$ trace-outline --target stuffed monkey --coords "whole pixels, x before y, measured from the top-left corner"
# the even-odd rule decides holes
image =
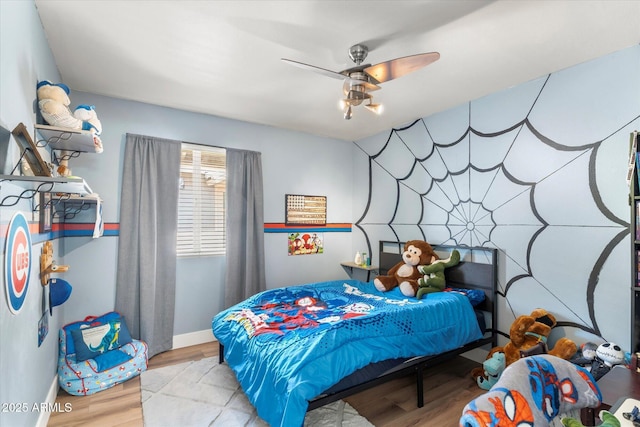
[[[405,243],[404,250],[402,254],[402,260],[392,267],[385,276],[377,276],[374,280],[374,284],[377,289],[382,292],[388,291],[396,287],[400,288],[403,295],[411,297],[415,296],[419,286],[418,280],[423,278],[423,274],[418,270],[418,266],[429,264],[439,259],[435,252],[427,242],[419,240],[412,240]]]

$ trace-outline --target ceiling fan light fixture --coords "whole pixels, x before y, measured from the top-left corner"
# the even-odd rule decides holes
[[[356,106],[360,105],[363,101],[367,99],[370,100],[372,96],[368,94],[364,91],[352,90],[350,90],[347,95],[346,99],[344,101],[350,105]]]
[[[382,114],[383,110],[384,109],[382,104],[374,104],[370,103],[364,106],[370,111],[378,115]]]
[[[430,52],[400,57],[373,65],[364,63],[370,49],[364,44],[356,44],[349,49],[349,56],[356,66],[337,72],[300,62],[282,58],[283,61],[295,66],[317,72],[331,78],[343,80],[343,92],[344,98],[339,101],[339,105],[344,114],[344,119],[349,120],[352,116],[352,108],[360,105],[365,101],[369,102],[363,106],[377,115],[382,114],[384,107],[380,104],[372,104],[372,97],[369,93],[380,89],[380,84],[403,76],[416,71],[438,60],[441,55],[437,52]]]
[[[346,120],[350,120],[352,116],[352,106],[350,105],[348,105],[344,112],[344,119]]]

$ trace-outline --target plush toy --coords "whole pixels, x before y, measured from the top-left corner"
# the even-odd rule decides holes
[[[596,357],[596,352],[598,345],[592,342],[588,342],[581,344],[579,349],[576,353],[570,360],[573,363],[586,368],[588,370]]]
[[[611,342],[604,342],[606,343],[600,344],[596,350],[596,356],[591,365],[590,372],[596,381],[606,374],[615,365],[621,364],[625,361],[625,356],[620,346]]]
[[[95,106],[91,105],[81,104],[74,109],[74,117],[75,117],[83,122],[82,130],[86,130],[91,131],[96,135],[100,135],[102,131],[101,121],[99,120],[95,111]]]
[[[388,291],[398,286],[405,296],[414,297],[419,287],[418,281],[423,275],[418,270],[418,266],[432,263],[439,259],[431,247],[427,242],[419,240],[412,240],[405,243],[401,261],[391,268],[385,276],[377,276],[374,280],[375,288],[382,292]]]
[[[625,355],[620,346],[611,342],[606,342],[599,345],[592,342],[588,342],[581,345],[581,352],[577,353],[570,361],[575,364],[581,366],[590,371],[596,382],[604,375],[615,365],[624,363],[625,359]]]
[[[522,357],[521,353],[528,355],[544,352],[569,361],[575,354],[577,350],[576,344],[570,339],[563,337],[559,339],[550,351],[547,346],[547,340],[552,328],[556,326],[556,320],[554,316],[543,309],[535,309],[528,315],[521,315],[511,324],[509,342],[503,347],[494,347],[489,353],[488,358],[492,357],[494,352],[504,352],[505,356],[506,366],[508,366]],[[478,381],[478,377],[482,376],[487,380],[482,367],[477,367],[472,370],[471,374],[474,380]]]
[[[66,85],[60,83],[54,84],[49,81],[45,80],[37,83],[37,92],[39,109],[45,121],[50,125],[63,128],[78,129],[82,129],[82,121],[73,116],[69,108],[70,102],[68,95],[70,91]]]
[[[77,107],[72,115],[69,107],[70,101],[68,95],[70,91],[68,87],[61,83],[55,84],[47,80],[38,83],[37,87],[38,105],[43,118],[49,125],[64,128],[91,131],[96,152],[100,154],[103,150],[102,142],[99,136],[102,131],[102,127],[95,111],[95,107],[83,104]],[[58,173],[63,176],[68,176],[71,172],[67,164],[67,160],[63,160],[60,165]]]
[[[484,376],[479,376],[477,379],[477,383],[479,387],[485,390],[489,390],[495,384],[506,367],[505,356],[503,352],[494,352],[490,358],[486,359],[483,363]]]
[[[446,283],[444,271],[447,268],[452,267],[458,264],[460,260],[460,254],[458,250],[454,249],[448,259],[442,260],[436,260],[428,265],[422,265],[418,267],[419,272],[425,276],[418,280],[419,288],[416,295],[419,299],[424,295],[430,293],[443,291]]]

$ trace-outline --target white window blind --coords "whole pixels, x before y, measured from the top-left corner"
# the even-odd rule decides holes
[[[226,151],[222,148],[183,143],[180,172],[180,183],[178,211],[177,255],[182,257],[193,256],[225,255],[225,227],[226,159]]]

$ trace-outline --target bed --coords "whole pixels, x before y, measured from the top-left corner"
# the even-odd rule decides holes
[[[454,291],[431,294],[419,300],[402,295],[398,288],[384,293],[377,291],[373,283],[348,279],[266,290],[220,313],[212,321],[213,332],[220,344],[220,362],[226,361],[235,374],[250,402],[255,406],[259,416],[273,426],[301,426],[306,412],[397,377],[416,374],[417,406],[423,406],[423,369],[478,347],[497,345],[496,320],[496,249],[443,246],[434,246],[434,250],[444,257],[454,249],[460,250],[462,262],[446,271],[447,283]],[[403,242],[380,241],[380,275],[400,261]],[[480,293],[484,298],[480,302],[476,296]]]

